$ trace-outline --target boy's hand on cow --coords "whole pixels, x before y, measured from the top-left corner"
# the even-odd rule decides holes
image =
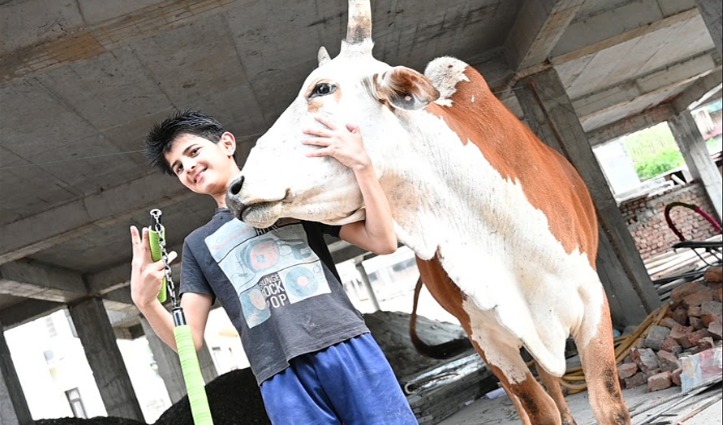
[[[131,276],[130,282],[132,302],[140,309],[154,302],[160,291],[165,275],[164,271],[165,267],[162,259],[155,262],[152,260],[149,240],[149,229],[144,227],[141,235],[135,226],[131,226],[130,229],[133,252]],[[173,251],[168,254],[168,259],[169,263],[177,257],[176,251]]]
[[[306,156],[315,157],[329,156],[334,158],[347,167],[355,171],[363,170],[369,166],[371,162],[365,150],[360,130],[357,126],[349,124],[344,126],[324,116],[316,116],[315,119],[325,127],[323,128],[311,128],[304,130],[305,134],[313,137],[303,140],[303,144],[320,147]]]

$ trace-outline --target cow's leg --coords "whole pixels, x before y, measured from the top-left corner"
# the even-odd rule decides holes
[[[576,425],[576,422],[573,417],[566,399],[562,391],[559,378],[550,374],[537,364],[536,368],[539,376],[548,393],[552,398],[557,406],[560,414],[563,425]]]
[[[533,425],[528,416],[518,397],[513,394],[511,389],[507,383],[500,380],[500,383],[505,390],[508,396],[512,401],[519,416],[520,420],[523,425]]]
[[[607,299],[603,296],[603,306],[600,318],[586,316],[583,321],[598,324],[594,326],[585,327],[583,322],[582,332],[574,336],[579,350],[588,390],[590,403],[598,422],[602,425],[631,425],[630,415],[623,398],[618,378],[614,349],[612,326]],[[589,329],[590,335],[585,335],[585,329]]]
[[[492,339],[484,339],[485,349],[484,351],[478,342],[476,336],[471,339],[475,347],[512,399],[518,411],[521,421],[526,425],[561,425],[561,416],[554,401],[537,381],[532,374],[519,353],[519,348],[507,347],[497,343]],[[504,365],[494,360],[495,359],[503,359]]]

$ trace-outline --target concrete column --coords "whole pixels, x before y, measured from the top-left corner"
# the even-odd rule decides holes
[[[526,122],[542,141],[562,153],[576,168],[586,183],[594,201],[600,226],[600,241],[597,264],[599,273],[609,300],[614,323],[619,327],[639,324],[652,311],[659,306],[660,301],[633,240],[601,169],[597,162],[573,107],[555,69],[549,69],[525,78],[516,84],[514,91],[524,112]]]
[[[362,280],[364,286],[372,303],[375,312],[381,309],[371,284],[369,277],[363,264],[360,260],[359,262],[356,262],[355,266]]]
[[[218,376],[218,373],[214,363],[212,355],[208,346],[205,342],[200,351],[197,352],[199,362],[199,366],[201,369],[201,373],[205,383],[207,384],[213,380]]]
[[[175,403],[185,396],[187,392],[178,354],[161,340],[156,334],[146,319],[141,316],[140,321],[150,348],[157,365],[159,374],[165,383],[171,402]],[[218,376],[217,370],[213,362],[213,358],[207,345],[205,344],[197,354],[202,375],[206,384],[207,384]]]
[[[73,325],[84,349],[89,364],[108,415],[144,421],[143,413],[137,400],[111,325],[101,298],[94,297],[68,306]]]
[[[719,55],[723,56],[722,37],[722,15],[723,5],[720,0],[696,0],[696,4],[717,49]]]
[[[690,111],[686,109],[668,122],[670,129],[683,156],[693,179],[700,181],[716,211],[708,211],[721,222],[723,209],[723,180],[708,151],[707,146],[699,129]]]
[[[162,341],[156,334],[146,319],[141,316],[140,321],[144,332],[158,369],[158,373],[164,382],[170,398],[171,403],[175,403],[186,395],[184,380],[177,353]]]
[[[0,424],[5,425],[30,425],[34,424],[21,386],[19,381],[3,331],[0,334]],[[4,330],[4,326],[0,322],[0,329]]]

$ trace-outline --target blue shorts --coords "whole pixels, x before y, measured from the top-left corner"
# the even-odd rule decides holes
[[[366,333],[320,351],[300,356],[291,360],[288,368],[263,382],[260,387],[267,413],[274,425],[419,425],[386,358],[371,334]]]

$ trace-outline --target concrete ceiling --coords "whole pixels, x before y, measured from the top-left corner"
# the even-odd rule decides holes
[[[269,127],[291,101],[307,74],[316,66],[316,51],[323,44],[334,57],[346,30],[346,2],[342,0],[289,1],[271,0],[129,0],[121,2],[88,0],[0,0],[0,249],[0,323],[9,328],[91,295],[103,295],[110,311],[132,312],[128,288],[131,253],[128,226],[148,224],[150,208],[162,208],[171,248],[179,250],[184,236],[209,218],[215,206],[211,200],[190,194],[174,179],[150,170],[141,151],[143,137],[151,125],[179,109],[200,109],[221,119],[239,139],[242,162],[257,137]],[[478,68],[503,100],[520,115],[512,89],[517,79],[552,66],[557,70],[590,141],[601,142],[635,120],[665,120],[721,83],[721,58],[694,0],[474,0],[372,0],[376,59],[421,70],[429,60],[442,55],[457,56]]]

